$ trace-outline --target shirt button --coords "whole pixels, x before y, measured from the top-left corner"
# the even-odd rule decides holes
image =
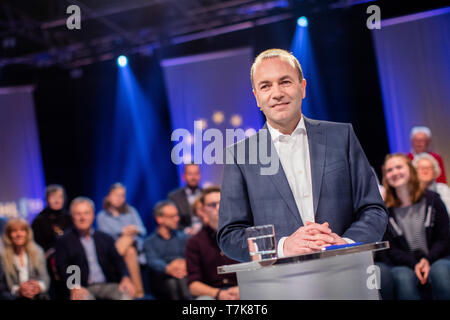
[[[299,170],[298,173],[301,174],[304,172],[301,170]]]
[[[226,284],[228,283],[228,279],[223,279],[223,283]]]

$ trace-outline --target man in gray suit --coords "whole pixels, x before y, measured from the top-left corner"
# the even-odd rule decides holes
[[[292,54],[280,49],[271,49],[262,53],[256,58],[251,70],[252,87],[258,106],[267,118],[266,126],[255,135],[227,148],[223,175],[219,227],[217,238],[220,247],[230,258],[241,261],[250,261],[245,231],[247,227],[269,224],[274,224],[277,243],[277,252],[279,257],[312,252],[329,245],[359,242],[368,243],[381,240],[387,226],[387,212],[379,193],[376,178],[350,124],[311,120],[301,114],[301,104],[305,94],[306,83],[299,62]],[[252,146],[252,140],[265,144],[276,162],[281,164],[274,174],[264,174],[262,161],[252,162],[255,150]],[[238,153],[243,150],[247,151],[243,156]]]

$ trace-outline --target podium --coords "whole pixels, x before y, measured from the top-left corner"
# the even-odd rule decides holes
[[[217,268],[219,274],[236,273],[240,292],[241,300],[379,300],[380,277],[379,270],[374,264],[373,257],[373,252],[389,248],[389,243],[385,241],[326,251],[322,251],[295,256],[221,266]]]

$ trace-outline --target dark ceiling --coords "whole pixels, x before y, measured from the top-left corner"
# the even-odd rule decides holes
[[[15,64],[42,66],[58,65],[67,68],[71,68],[114,58],[119,53],[139,53],[145,55],[151,55],[154,49],[161,46],[177,44],[224,33],[287,19],[295,18],[298,14],[319,12],[323,10],[341,9],[360,4],[370,5],[371,0],[125,0],[0,0],[0,67]],[[70,5],[77,5],[81,12],[81,30],[69,30],[65,23],[70,15],[66,11]]]

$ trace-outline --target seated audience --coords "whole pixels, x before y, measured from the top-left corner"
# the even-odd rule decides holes
[[[0,263],[0,300],[13,300],[14,298],[7,288],[6,279],[5,275],[3,270],[2,263]],[[0,254],[2,254],[2,251],[0,251]]]
[[[144,297],[144,292],[138,256],[142,252],[143,242],[147,232],[144,226],[137,210],[126,202],[126,188],[120,183],[115,183],[110,187],[108,195],[104,198],[103,210],[98,213],[97,218],[97,226],[99,230],[108,234],[114,238],[117,250],[124,259],[130,274],[131,279],[136,289],[136,297]]]
[[[446,184],[437,182],[436,179],[441,174],[440,168],[438,163],[434,157],[427,153],[423,153],[415,156],[413,163],[417,171],[418,178],[423,188],[433,191],[439,194],[442,200],[446,206],[447,212],[450,213],[450,187]]]
[[[6,218],[2,217],[0,217],[0,237],[3,234],[4,228],[6,224],[7,221]]]
[[[449,219],[445,206],[437,193],[421,188],[416,171],[409,158],[401,153],[387,155],[383,168],[383,184],[386,189],[385,202],[389,212],[389,223],[384,239],[390,242],[390,248],[387,252],[387,257],[392,265],[391,272],[394,284],[394,288],[398,299],[420,299],[426,284],[431,291],[434,299],[450,299],[450,259],[448,259],[450,241],[449,234]]]
[[[150,283],[151,291],[157,299],[166,300],[186,300],[191,298],[187,282],[187,278],[186,263],[184,254],[187,240],[189,236],[180,230],[177,230],[178,226],[179,216],[176,206],[171,201],[161,201],[156,204],[154,208],[154,216],[158,226],[156,231],[145,240],[144,245],[144,251],[146,255],[147,264],[150,270]]]
[[[66,194],[64,188],[60,185],[47,185],[45,196],[47,204],[43,211],[39,213],[33,221],[32,226],[36,243],[44,249],[47,262],[47,270],[50,276],[50,283],[49,294],[54,299],[61,299],[65,291],[65,284],[61,282],[57,273],[56,269],[54,253],[54,248],[57,237],[63,235],[66,230],[72,226],[72,222],[70,217],[65,208]]]
[[[410,135],[411,142],[412,146],[412,151],[407,155],[412,161],[415,157],[415,156],[421,153],[428,153],[434,157],[437,161],[441,170],[441,174],[435,180],[440,183],[447,183],[444,165],[442,158],[439,154],[429,151],[429,146],[431,142],[431,135],[432,137],[431,131],[428,127],[418,126],[412,128]]]
[[[46,268],[46,263],[43,250],[34,242],[32,230],[26,221],[22,219],[14,219],[9,220],[6,225],[3,236],[4,248],[1,258],[2,266],[5,275],[7,287],[12,295],[18,298],[31,299],[48,299],[47,291],[49,287],[50,280]]]
[[[226,265],[237,263],[237,261],[228,258],[220,249],[217,243],[216,238],[219,216],[220,187],[209,187],[204,190],[200,199],[203,206],[203,210],[204,225],[200,231],[189,239],[186,246],[186,259],[188,275],[188,280],[190,292],[199,299],[234,300],[239,300],[239,291],[235,274],[217,274],[217,266]]]
[[[194,202],[192,206],[193,214],[193,220],[195,221],[192,225],[190,232],[188,234],[192,236],[193,235],[194,235],[200,231],[203,225],[203,205],[202,205],[200,197],[194,201]]]
[[[130,280],[128,271],[124,261],[117,251],[112,237],[103,232],[94,230],[92,226],[95,215],[94,203],[88,198],[78,197],[71,202],[70,211],[74,227],[57,240],[55,248],[57,269],[61,278],[67,284],[73,284],[70,288],[70,300],[91,300],[95,299],[110,300],[128,300],[134,297],[135,291],[134,287]],[[79,280],[75,270],[72,276],[69,266],[77,266],[79,270]]]
[[[2,253],[4,248],[3,243],[2,236],[4,229],[5,226],[7,221],[6,218],[0,217],[0,256]]]
[[[181,179],[186,182],[186,186],[176,189],[168,194],[168,199],[176,204],[180,218],[179,229],[184,230],[187,234],[192,235],[196,233],[200,228],[201,220],[194,214],[192,206],[201,194],[202,189],[198,186],[201,178],[199,165],[195,164],[186,164],[184,168],[184,172]]]

